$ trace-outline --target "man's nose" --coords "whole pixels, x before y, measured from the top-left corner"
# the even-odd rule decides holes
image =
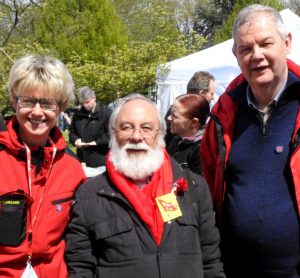
[[[131,139],[131,140],[135,141],[139,141],[143,140],[143,135],[142,137],[141,130],[139,128],[135,128],[134,130],[133,128],[133,133]]]
[[[261,48],[257,46],[258,47],[254,47],[253,50],[253,57],[255,58],[259,58],[263,57],[263,49],[261,49]]]

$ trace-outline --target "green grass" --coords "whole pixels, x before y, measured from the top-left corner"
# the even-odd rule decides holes
[[[72,145],[69,141],[69,132],[67,129],[66,131],[62,131],[62,133],[67,143],[68,148],[69,148],[74,152],[76,153],[76,147]]]

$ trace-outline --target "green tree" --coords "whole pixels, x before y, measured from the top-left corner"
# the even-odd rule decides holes
[[[272,7],[278,10],[279,11],[283,9],[284,8],[282,4],[278,1],[276,0],[238,0],[233,8],[233,9],[230,15],[225,22],[223,27],[220,28],[216,31],[214,39],[215,43],[217,44],[229,39],[232,37],[232,29],[234,21],[239,11],[244,7],[248,5],[257,3],[258,4],[267,5]]]
[[[108,48],[115,45],[121,48],[127,41],[127,32],[114,7],[109,0],[45,0],[42,5],[38,14],[35,19],[34,26],[34,34],[36,41],[44,47],[55,50],[61,58],[67,61],[70,56],[74,55],[74,53],[78,54],[80,58],[98,61],[103,60],[103,53]]]
[[[183,41],[179,42],[174,42],[167,38],[157,37],[156,41],[148,42],[133,42],[122,48],[114,47],[104,54],[105,59],[104,63],[100,63],[86,60],[83,64],[78,57],[74,56],[71,62],[67,64],[74,78],[77,88],[87,84],[95,89],[98,99],[106,103],[115,98],[117,94],[126,95],[129,93],[136,92],[144,94],[148,93],[149,86],[155,85],[157,66],[178,57],[181,57],[190,53]]]
[[[231,12],[236,1],[237,0],[205,0],[198,3],[196,7],[194,12],[195,16],[194,17],[193,28],[199,35],[203,36],[207,39],[207,43],[204,44],[204,48],[214,45],[214,38],[216,30],[222,26],[227,19],[228,16]]]
[[[190,45],[197,45],[198,36],[193,30],[191,25],[193,15],[193,11],[196,3],[203,0],[192,0],[194,1],[186,0],[112,0],[117,10],[127,27],[131,41],[147,41],[145,42],[154,41],[158,37],[162,37],[171,39],[176,43],[183,38],[187,43],[187,48]]]
[[[170,1],[158,0],[112,0],[120,16],[127,27],[131,42],[132,41],[152,41],[156,36],[166,34],[167,36],[171,36],[175,37],[177,35],[176,24],[175,16],[173,12],[173,4],[167,5]]]
[[[20,23],[25,18],[28,11],[32,6],[36,6],[38,2],[31,0],[21,0],[17,1],[11,0],[1,0],[0,3],[0,46],[3,47],[10,41],[14,38],[16,38],[18,34],[18,27]]]

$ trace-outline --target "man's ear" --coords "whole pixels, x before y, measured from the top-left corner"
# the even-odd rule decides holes
[[[200,95],[206,99],[206,96],[205,96],[207,93],[207,91],[203,90],[202,89]]]
[[[236,51],[235,47],[232,47],[232,52],[235,57],[236,57]]]
[[[291,50],[292,36],[292,35],[290,32],[285,39],[284,41],[286,50],[285,51],[286,54],[290,54]]]

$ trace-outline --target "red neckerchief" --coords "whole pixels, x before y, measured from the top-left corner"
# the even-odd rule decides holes
[[[159,245],[161,241],[164,228],[164,223],[154,198],[167,194],[171,192],[173,178],[171,164],[169,157],[166,151],[164,149],[164,161],[160,168],[153,174],[150,182],[142,190],[135,185],[134,182],[127,178],[115,169],[114,165],[110,162],[110,152],[107,156],[106,163],[107,170],[111,180],[122,194],[129,202],[142,220],[149,228],[154,238],[157,245]]]

